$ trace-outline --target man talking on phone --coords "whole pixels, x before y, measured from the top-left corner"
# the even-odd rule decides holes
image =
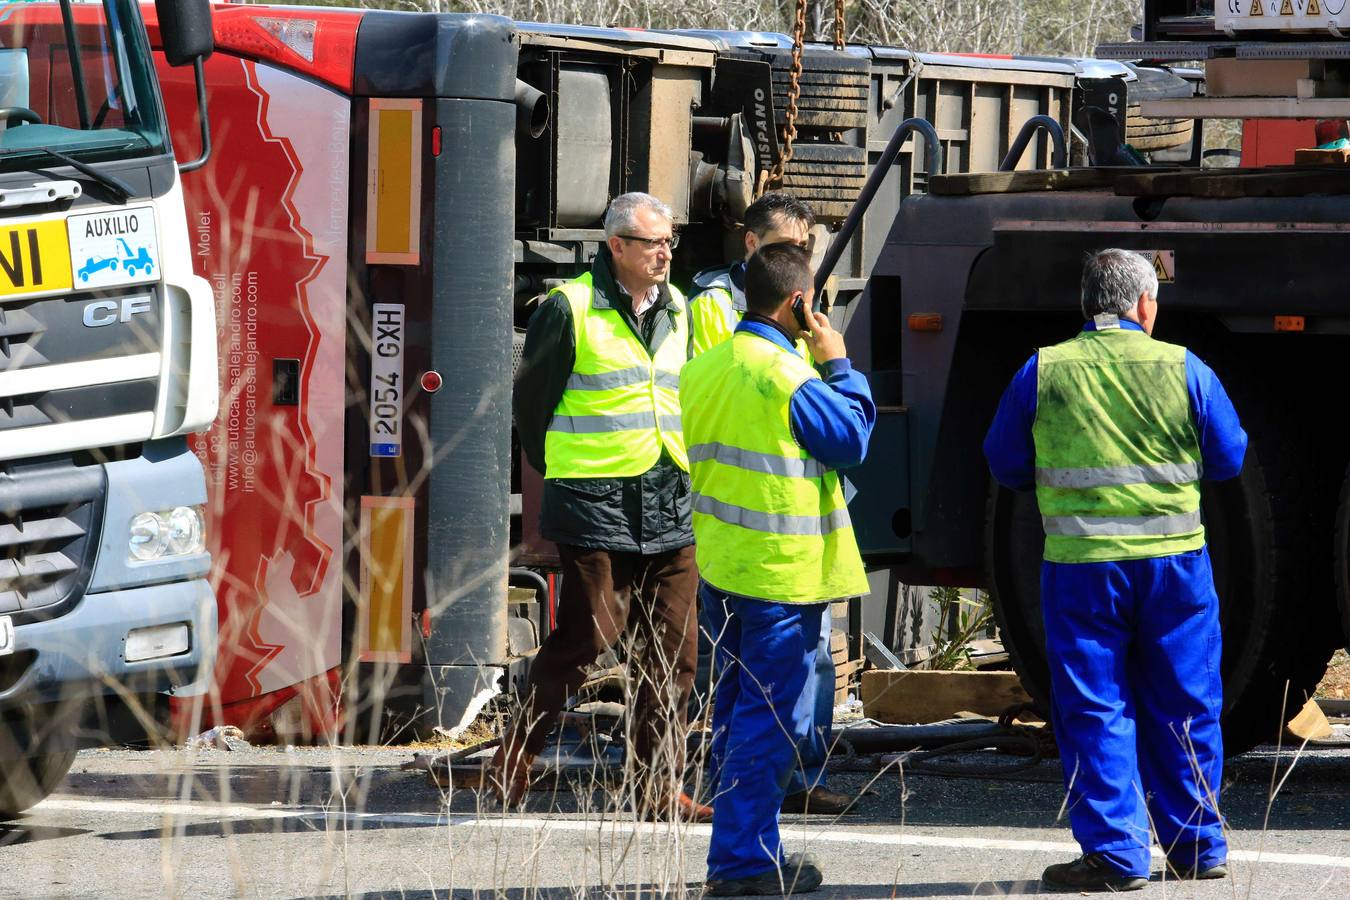
[[[797,745],[813,726],[812,698],[804,693],[814,667],[821,620],[831,601],[867,593],[867,584],[836,468],[860,463],[864,456],[877,413],[866,380],[849,365],[842,336],[813,307],[812,277],[808,253],[793,244],[772,244],[753,254],[746,266],[746,314],[731,337],[684,365],[680,382],[682,417],[690,464],[697,561],[704,580],[700,595],[711,629],[720,673],[714,697],[712,754],[717,775],[707,889],[714,896],[804,893],[821,885],[821,871],[804,855],[785,856],[779,834],[778,818]],[[803,337],[819,371],[793,348]]]

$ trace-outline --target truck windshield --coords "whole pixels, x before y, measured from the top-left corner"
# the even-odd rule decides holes
[[[93,2],[23,0],[0,3],[0,173],[31,167],[32,157],[49,148],[87,163],[167,153],[168,145],[162,111],[157,100],[151,54],[135,0],[104,0]]]

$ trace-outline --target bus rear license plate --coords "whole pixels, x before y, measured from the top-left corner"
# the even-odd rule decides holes
[[[372,310],[369,439],[371,457],[401,457],[402,416],[404,407],[403,354],[405,309],[404,304],[375,303]]]

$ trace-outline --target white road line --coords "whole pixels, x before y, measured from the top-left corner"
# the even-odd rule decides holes
[[[63,797],[49,797],[32,811],[57,810],[75,812],[98,812],[207,818],[291,818],[307,813],[290,810],[240,805],[220,805],[204,801],[200,803],[108,800],[85,800]]]
[[[432,813],[379,813],[343,812],[339,807],[294,809],[196,803],[117,800],[84,800],[55,796],[44,801],[35,811],[97,812],[192,818],[267,819],[312,819],[366,825],[416,825],[467,828],[585,833],[607,828],[622,834],[664,834],[676,827],[686,836],[710,837],[711,825],[681,825],[607,820],[551,819],[490,814],[483,816],[448,816]],[[789,840],[800,839],[816,843],[982,850],[996,850],[1035,853],[1075,854],[1080,852],[1077,843],[1042,841],[820,829],[791,825],[782,829]],[[1229,852],[1230,861],[1325,868],[1350,868],[1350,857],[1316,854],[1265,852],[1234,849]],[[1161,850],[1153,848],[1153,856],[1161,858]]]

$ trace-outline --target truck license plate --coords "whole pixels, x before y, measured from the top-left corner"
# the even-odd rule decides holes
[[[404,390],[403,367],[404,304],[375,303],[372,312],[372,325],[369,436],[371,457],[401,457],[401,431]]]
[[[12,617],[8,616],[0,616],[0,656],[4,656],[12,654],[15,650],[15,635]]]
[[[72,288],[72,274],[65,219],[54,219],[18,225],[0,227],[0,296],[22,295],[47,291],[66,290]]]

